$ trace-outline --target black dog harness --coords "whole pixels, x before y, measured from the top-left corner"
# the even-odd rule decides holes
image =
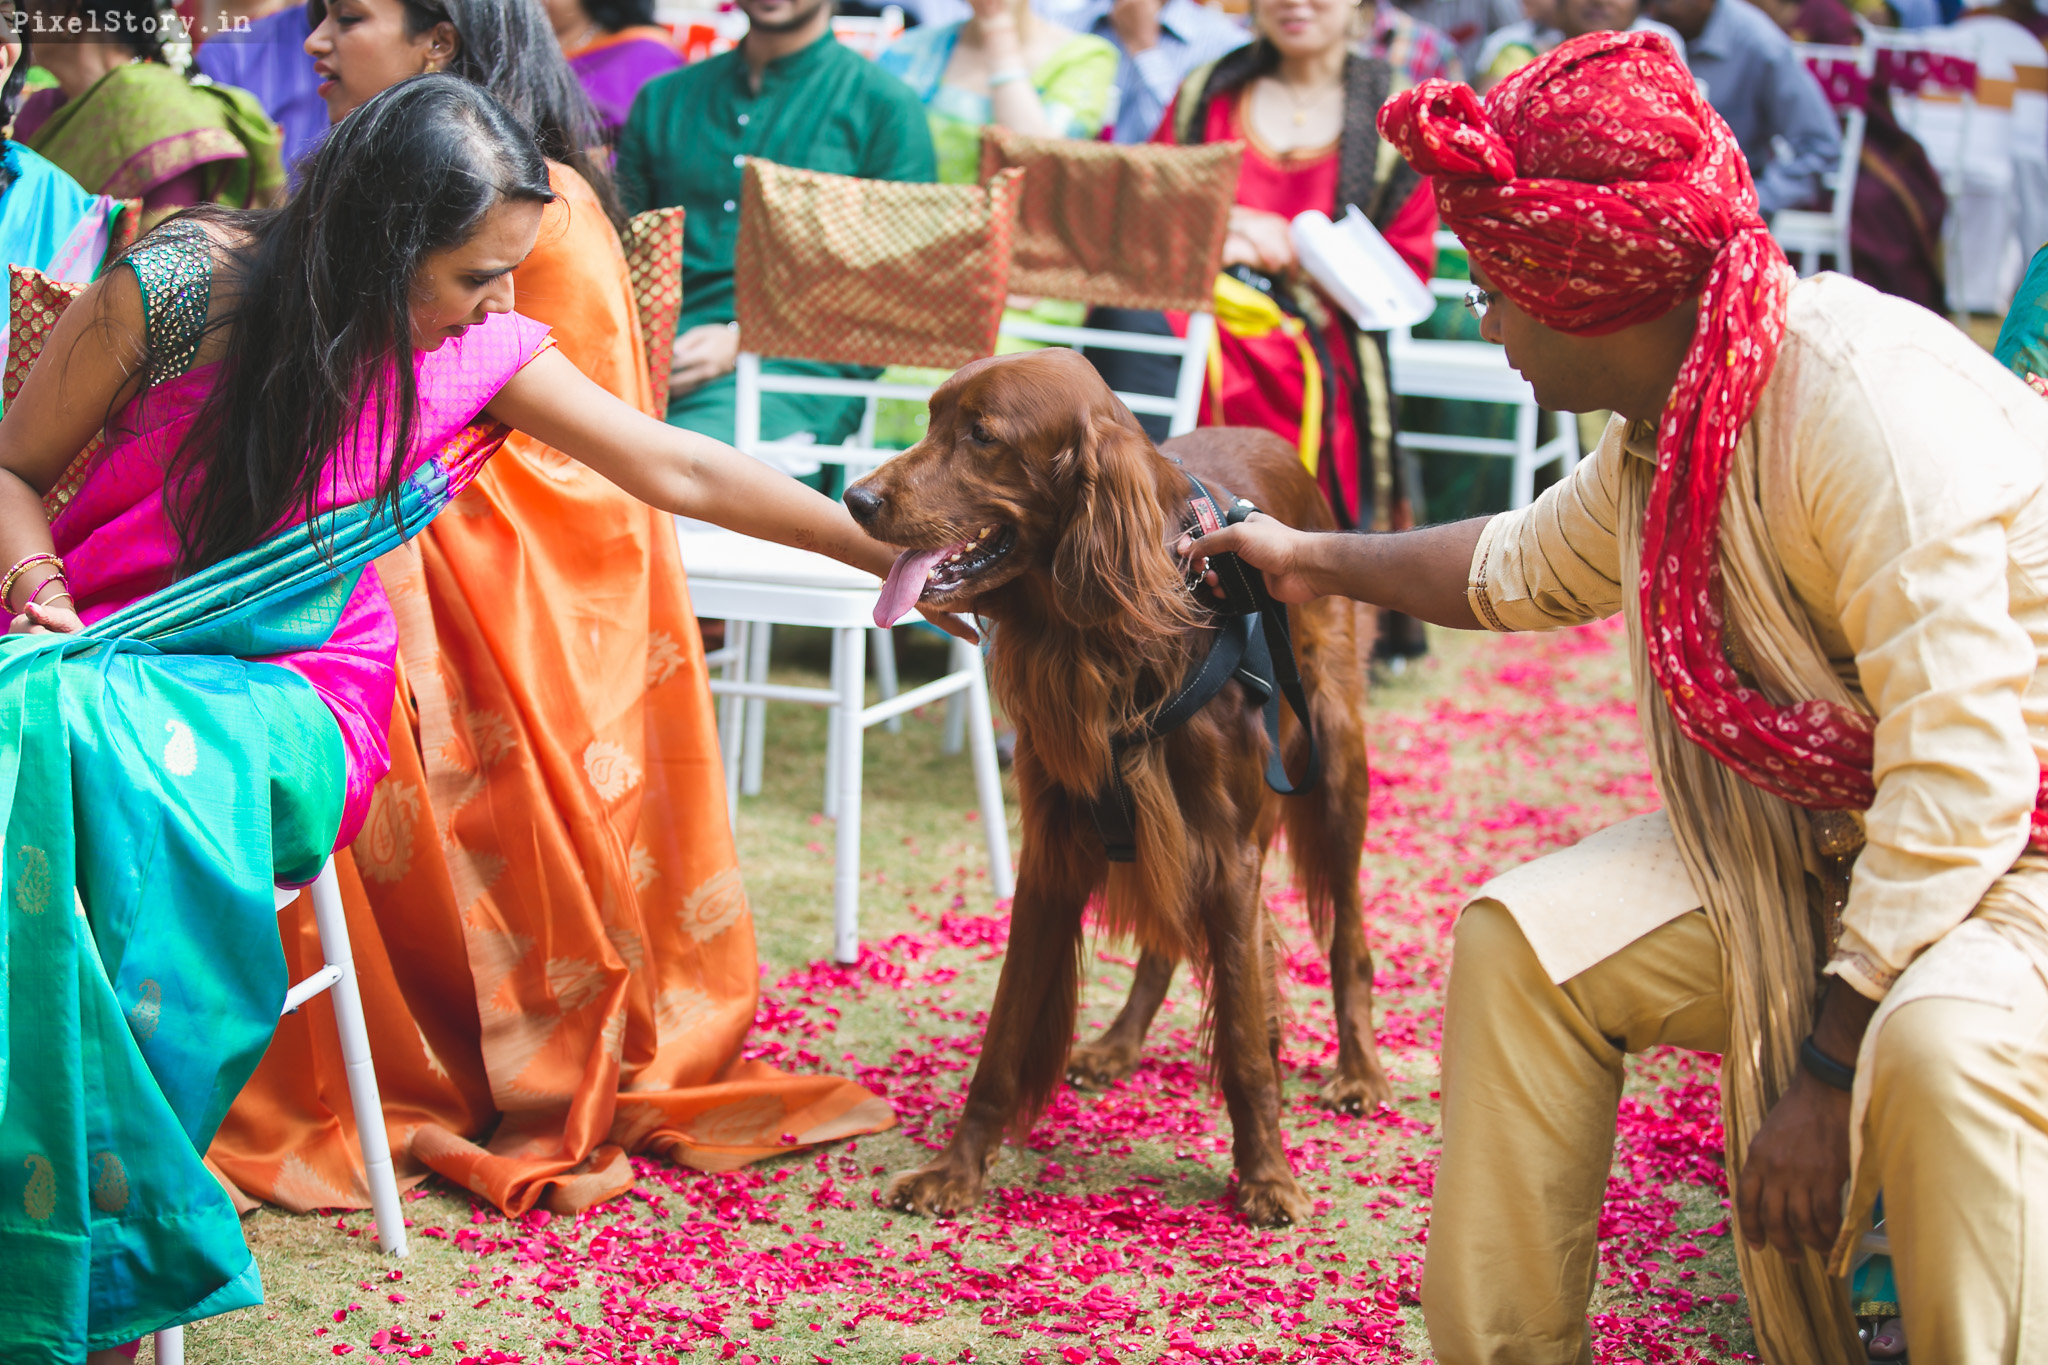
[[[1111,735],[1111,771],[1090,800],[1091,814],[1109,861],[1129,863],[1136,859],[1135,806],[1122,772],[1121,757],[1133,747],[1158,739],[1194,718],[1234,677],[1261,699],[1264,727],[1270,748],[1265,782],[1281,795],[1304,794],[1317,786],[1320,769],[1308,705],[1290,633],[1286,605],[1273,600],[1260,572],[1230,553],[1209,557],[1208,568],[1216,574],[1223,599],[1206,603],[1220,619],[1209,649],[1192,667],[1177,691],[1143,727]],[[1235,499],[1226,514],[1199,478],[1186,473],[1194,491],[1188,500],[1192,522],[1182,529],[1196,537],[1240,521],[1259,509],[1244,499]],[[1309,744],[1304,774],[1298,782],[1289,780],[1280,746],[1279,707],[1283,697],[1302,725]],[[1198,570],[1190,575],[1189,591],[1198,591],[1203,578]]]

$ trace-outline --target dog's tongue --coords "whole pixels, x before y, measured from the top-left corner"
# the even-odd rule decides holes
[[[930,569],[956,547],[950,545],[928,550],[906,550],[897,557],[883,585],[874,614],[875,624],[887,629],[912,611],[924,589]]]

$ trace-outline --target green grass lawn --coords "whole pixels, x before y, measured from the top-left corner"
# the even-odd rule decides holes
[[[1448,924],[1471,887],[1498,870],[1654,803],[1632,719],[1618,634],[1601,629],[1538,641],[1438,635],[1436,655],[1375,688],[1375,805],[1364,878],[1379,975],[1382,1054],[1396,1080],[1399,1113],[1359,1119],[1323,1114],[1311,1097],[1335,1046],[1318,957],[1284,887],[1284,858],[1269,862],[1270,900],[1292,943],[1285,1122],[1298,1176],[1320,1212],[1308,1228],[1253,1234],[1228,1218],[1229,1125],[1202,1076],[1198,988],[1183,977],[1154,1031],[1151,1062],[1106,1096],[1061,1095],[1029,1143],[1003,1150],[985,1209],[956,1223],[930,1223],[880,1208],[880,1185],[946,1138],[999,966],[1001,921],[987,882],[968,759],[940,752],[938,708],[866,738],[862,930],[873,952],[861,969],[828,969],[833,829],[817,812],[822,781],[823,713],[787,706],[773,710],[764,795],[744,802],[738,828],[763,963],[764,1052],[784,1067],[844,1071],[887,1093],[904,1120],[897,1130],[716,1178],[649,1166],[635,1195],[575,1219],[507,1220],[436,1181],[407,1199],[414,1254],[402,1263],[378,1256],[366,1213],[301,1217],[263,1210],[244,1223],[269,1290],[269,1304],[190,1328],[188,1360],[255,1365],[378,1355],[444,1360],[813,1362],[1427,1359],[1415,1293],[1435,1147],[1438,1027]],[[1752,1349],[1719,1194],[1693,1154],[1689,1177],[1647,1143],[1616,1162],[1598,1320],[1603,1360],[1730,1360]],[[1631,1129],[1695,1143],[1712,1071],[1697,1059],[1666,1053],[1639,1066],[1628,1103]],[[1089,943],[1082,1031],[1107,1023],[1129,982],[1127,947]],[[784,631],[777,666],[790,679],[825,673],[822,640]],[[903,631],[905,678],[934,674],[944,658],[937,640]]]

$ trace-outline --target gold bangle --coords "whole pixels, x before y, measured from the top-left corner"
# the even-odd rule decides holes
[[[48,562],[56,565],[57,572],[52,577],[62,576],[64,572],[63,562],[56,554],[49,552],[38,552],[25,556],[16,562],[0,582],[0,607],[6,606],[11,596],[11,590],[24,571],[37,564]]]

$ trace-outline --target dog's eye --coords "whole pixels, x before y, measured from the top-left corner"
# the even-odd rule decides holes
[[[979,444],[994,444],[996,439],[994,435],[984,423],[978,420],[970,428],[970,438]]]

